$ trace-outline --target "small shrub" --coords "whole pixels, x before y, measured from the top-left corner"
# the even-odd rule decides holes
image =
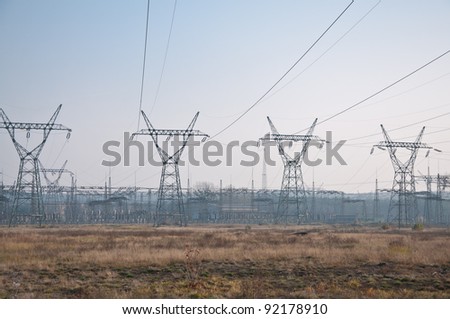
[[[391,248],[401,247],[405,247],[406,245],[405,241],[403,237],[399,237],[399,238],[394,239],[390,241],[389,240],[388,246]]]
[[[186,245],[185,250],[185,263],[187,279],[190,287],[195,287],[199,284],[200,268],[200,261],[199,256],[200,252],[198,249],[190,247],[189,245]]]
[[[401,238],[394,239],[392,240],[388,243],[389,251],[394,254],[398,254],[402,255],[403,254],[407,254],[411,253],[411,248],[405,241],[403,237],[399,237]]]
[[[266,293],[266,292],[263,286],[263,278],[245,278],[247,279],[243,279],[240,283],[240,298],[253,299],[258,299],[266,297],[264,294]]]
[[[423,231],[424,229],[424,225],[421,223],[417,223],[413,225],[412,230],[419,231]]]
[[[357,238],[351,237],[347,237],[337,236],[333,234],[328,234],[325,239],[327,244],[331,249],[332,247],[339,248],[354,248],[356,244],[359,244],[359,240]]]

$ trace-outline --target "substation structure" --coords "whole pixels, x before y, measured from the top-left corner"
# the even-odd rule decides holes
[[[423,219],[427,222],[434,224],[445,224],[448,217],[446,212],[444,209],[446,201],[449,201],[443,195],[446,189],[450,188],[450,175],[430,175],[428,172],[428,175],[422,175],[417,178],[420,180],[425,181],[427,188],[426,192],[422,192],[419,196],[423,197],[424,201],[423,215]],[[434,183],[436,186],[436,191],[433,193],[432,186]]]
[[[112,187],[106,183],[101,186],[60,186],[56,187],[42,186],[43,206],[44,215],[40,221],[44,224],[153,224],[159,213],[158,204],[159,188],[131,187]],[[189,224],[241,224],[268,225],[278,223],[277,211],[282,191],[278,189],[256,189],[227,186],[214,188],[183,188],[181,191],[184,204],[185,222]],[[390,190],[379,190],[377,202],[373,193],[361,194],[347,194],[339,191],[318,189],[320,190],[305,189],[305,197],[311,207],[307,224],[352,224],[357,225],[386,223],[391,199]],[[450,195],[447,188],[442,187],[439,194],[433,190],[428,197],[418,192],[417,197],[418,207],[430,206],[431,210],[428,214],[424,209],[420,216],[425,224],[440,226],[449,225]],[[13,185],[0,185],[0,224],[5,225],[9,224],[15,189]],[[369,213],[376,203],[379,211],[375,214]],[[297,225],[296,218],[287,224]]]

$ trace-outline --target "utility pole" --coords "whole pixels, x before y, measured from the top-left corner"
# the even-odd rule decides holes
[[[375,222],[379,215],[379,191],[378,184],[378,180],[376,177],[375,184],[375,193],[374,197],[373,214],[373,221]]]
[[[315,221],[317,221],[321,218],[318,218],[316,211],[316,199],[315,182],[313,178],[312,187],[312,206],[311,210],[312,216]]]
[[[10,215],[9,226],[15,225],[19,222],[26,222],[30,220],[37,220],[40,226],[44,217],[44,212],[42,190],[40,176],[40,172],[39,157],[50,134],[54,130],[67,131],[66,139],[70,138],[71,129],[59,124],[54,124],[57,118],[61,109],[62,105],[59,105],[54,114],[47,123],[31,123],[11,122],[2,109],[0,109],[0,113],[3,123],[0,122],[0,127],[7,130],[15,147],[20,159],[18,175],[14,191],[14,196],[11,214]],[[16,130],[26,131],[27,140],[30,137],[31,131],[43,131],[42,141],[36,146],[30,150],[19,143],[16,138]]]
[[[155,129],[146,115],[142,110],[142,114],[148,129],[143,129],[133,134],[132,137],[136,135],[150,135],[154,142],[162,161],[162,171],[161,175],[157,201],[156,212],[154,220],[154,226],[159,226],[165,224],[177,224],[181,226],[186,226],[187,222],[183,201],[180,177],[179,172],[179,162],[182,154],[190,138],[195,136],[199,136],[203,137],[203,141],[210,136],[198,130],[192,130],[198,118],[199,113],[198,111],[186,130],[178,129]],[[181,146],[170,155],[168,149],[164,149],[159,138],[165,136],[168,140],[172,137],[181,137]]]
[[[262,171],[262,175],[261,188],[262,190],[266,190],[267,188],[267,165],[265,155],[263,157],[262,165],[263,163]],[[264,139],[270,140],[270,133],[267,133],[264,137]]]

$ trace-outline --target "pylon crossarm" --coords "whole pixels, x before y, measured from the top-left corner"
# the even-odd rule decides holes
[[[165,136],[181,136],[190,135],[188,136],[195,135],[209,137],[209,135],[205,134],[198,130],[193,130],[193,126],[194,126],[200,112],[197,112],[187,129],[183,130],[184,129],[155,129],[144,112],[145,111],[141,111],[143,117],[148,129],[142,129],[132,135],[141,135],[160,136],[158,135]]]
[[[61,109],[62,105],[60,104],[50,119],[48,123],[33,123],[15,122],[11,122],[3,110],[4,109],[0,109],[0,115],[3,119],[3,123],[0,123],[0,128],[4,128],[8,131],[16,149],[22,159],[27,156],[38,157],[40,154],[47,139],[49,135],[52,130],[63,130],[68,132],[67,138],[70,138],[71,129],[63,125],[59,124],[55,124],[56,119]],[[39,130],[43,131],[43,141],[30,151],[29,151],[22,146],[15,138],[15,130],[26,130],[28,135],[31,130]],[[27,138],[29,137],[27,134]]]
[[[198,130],[193,130],[186,133],[186,130],[156,129],[142,129],[137,132],[132,134],[131,138],[137,135],[147,135],[151,136],[154,142],[159,154],[163,160],[163,161],[167,161],[171,158],[175,158],[179,155],[181,156],[182,149],[184,149],[188,142],[190,137],[197,136],[205,138],[209,137],[209,135],[202,132]],[[182,136],[183,138],[181,147],[171,156],[161,147],[158,138],[160,136],[165,136],[169,137],[174,136]]]
[[[0,109],[0,115],[3,119],[3,123],[0,123],[0,128],[4,128],[9,131],[12,138],[14,135],[14,130],[18,129],[19,130],[23,130],[27,131],[38,130],[44,131],[44,135],[48,135],[52,130],[61,130],[71,132],[72,130],[63,125],[59,124],[54,124],[63,104],[60,104],[50,119],[47,123],[35,123],[15,122],[11,122],[2,109]]]
[[[14,122],[4,123],[2,125],[0,122],[0,128],[4,128],[8,130],[13,129],[11,130],[15,130],[15,129],[28,131],[37,130],[47,131],[54,130],[58,130],[71,132],[71,129],[66,127],[66,126],[60,124],[56,124],[50,125],[47,123],[32,123]]]
[[[275,141],[279,142],[286,141],[301,142],[299,141],[308,142],[313,140],[317,140],[323,142],[325,142],[315,135],[300,135],[280,134],[272,134],[268,137],[266,137],[260,138],[260,141]]]
[[[148,135],[153,136],[151,135],[158,136],[183,136],[187,135],[186,130],[172,129],[142,129],[137,132],[132,134],[133,135]],[[189,131],[188,135],[191,136],[201,136],[208,137],[210,136],[198,130],[191,130],[193,131]]]
[[[392,149],[401,148],[405,148],[410,150],[419,149],[419,148],[424,149],[430,149],[434,148],[424,143],[418,142],[398,142],[386,141],[382,141],[378,143],[373,146],[380,148]]]
[[[280,155],[288,160],[301,161],[307,150],[309,146],[311,141],[317,141],[321,143],[326,142],[317,136],[312,134],[318,120],[317,117],[313,122],[306,135],[284,134],[280,134],[269,117],[267,117],[272,133],[269,135],[259,139],[261,141],[276,141],[277,145]],[[291,157],[284,151],[283,142],[303,142],[302,150],[293,158]]]
[[[193,119],[185,130],[179,129],[155,129],[147,116],[143,111],[141,111],[142,115],[147,126],[147,129],[142,129],[137,132],[132,134],[132,138],[136,135],[150,135],[152,138],[155,144],[159,154],[164,163],[166,163],[172,159],[176,162],[178,162],[182,152],[191,136],[201,136],[205,138],[210,136],[198,130],[193,130],[193,126],[194,126],[199,115],[199,112],[197,112]],[[179,149],[171,156],[161,147],[157,137],[164,136],[170,137],[175,136],[182,136],[183,140],[183,143]]]

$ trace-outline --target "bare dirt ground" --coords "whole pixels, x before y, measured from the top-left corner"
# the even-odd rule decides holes
[[[450,298],[450,230],[445,228],[416,231],[409,229],[382,229],[378,227],[294,226],[209,226],[188,228],[115,225],[103,226],[61,226],[37,228],[32,227],[0,228],[0,298],[7,298]]]

